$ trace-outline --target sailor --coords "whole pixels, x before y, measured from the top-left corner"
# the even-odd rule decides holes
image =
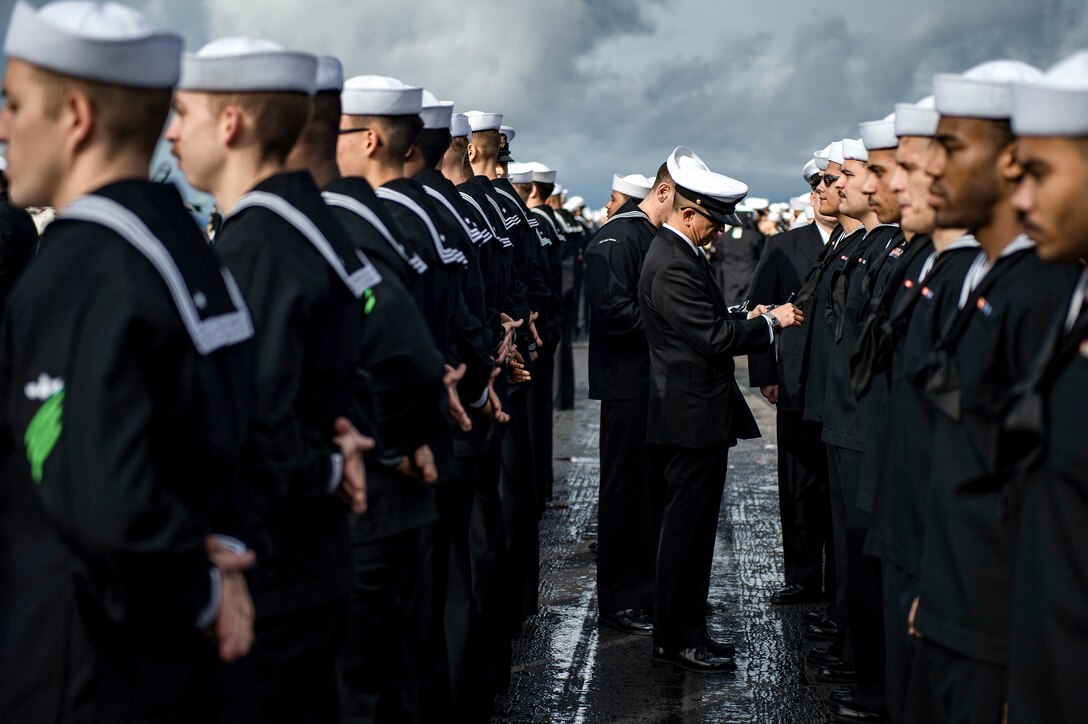
[[[10,201],[7,174],[7,160],[0,155],[0,313],[9,292],[37,248],[38,233],[32,217],[25,209],[13,205]]]
[[[339,715],[335,662],[347,629],[351,570],[348,513],[366,510],[362,454],[375,444],[357,431],[363,420],[357,368],[366,290],[376,281],[376,270],[354,247],[323,201],[312,176],[306,171],[286,172],[285,159],[309,122],[317,75],[317,58],[261,39],[228,36],[184,56],[174,115],[166,136],[190,185],[211,194],[226,217],[215,248],[236,277],[253,313],[257,348],[256,411],[250,425],[246,477],[255,499],[252,515],[259,561],[250,578],[257,610],[256,641],[247,665],[239,673],[245,694],[232,719],[262,721],[274,716],[334,722]]]
[[[1084,495],[1088,462],[1080,423],[1088,384],[1088,278],[1083,271],[1071,297],[1060,309],[1054,336],[1032,371],[1023,399],[1028,410],[1035,392],[1042,395],[1044,416],[1036,418],[1046,442],[1038,476],[1030,483],[1024,504],[1011,629],[1008,704],[1008,722],[1075,721],[1083,715],[1085,630],[1084,551],[1077,532],[1084,530],[1086,510]],[[1046,263],[1084,262],[1088,257],[1088,223],[1084,179],[1088,171],[1088,113],[1088,52],[1082,50],[1052,68],[1036,83],[1013,86],[1012,129],[1017,135],[1017,158],[1025,173],[1012,201],[1036,247],[1036,254]],[[1039,432],[1039,428],[1021,424],[1021,428]]]
[[[661,165],[652,192],[638,204],[629,200],[606,220],[585,251],[588,303],[590,310],[589,369],[589,398],[601,401],[600,432],[600,487],[598,499],[597,569],[598,623],[625,633],[648,635],[653,631],[653,589],[664,487],[663,472],[657,467],[646,440],[649,355],[639,304],[638,286],[643,260],[657,231],[671,213],[674,190],[666,164]]]
[[[747,191],[747,185],[710,170],[693,152],[681,146],[672,152],[667,165],[675,184],[673,210],[647,252],[639,284],[639,305],[648,340],[650,363],[647,441],[661,448],[666,484],[664,513],[658,550],[654,603],[653,661],[687,670],[718,672],[733,669],[733,644],[712,641],[708,634],[705,615],[718,514],[726,476],[728,450],[739,439],[759,436],[758,428],[733,379],[733,355],[764,350],[772,344],[776,328],[801,324],[802,317],[791,303],[767,312],[765,306],[734,317],[727,309],[700,246],[720,232]]]
[[[0,496],[3,559],[0,568],[0,719],[7,721],[213,721],[222,703],[211,690],[218,658],[230,661],[246,654],[252,641],[253,607],[243,574],[255,558],[235,536],[242,447],[252,407],[253,324],[238,284],[213,255],[174,187],[149,182],[148,171],[179,75],[182,38],[152,29],[140,13],[118,3],[58,2],[37,9],[21,1],[14,8],[5,45],[6,67],[0,138],[7,148],[13,203],[56,208],[58,216],[45,231],[38,254],[10,295],[4,316],[2,391],[5,477]]]
[[[649,194],[653,186],[653,180],[638,173],[623,176],[617,175],[613,176],[610,198],[605,208],[609,217],[619,213],[621,208],[631,202],[637,205]]]
[[[1047,333],[1070,299],[1080,269],[1067,265],[1046,264],[1037,257],[1011,201],[1019,171],[1009,119],[1011,115],[1010,83],[1037,80],[1041,72],[1018,61],[991,61],[961,74],[938,74],[933,81],[936,105],[941,117],[937,131],[938,149],[926,167],[935,180],[930,192],[939,225],[968,227],[981,246],[959,289],[956,310],[942,332],[916,381],[935,411],[934,438],[920,583],[909,623],[922,639],[912,680],[935,709],[924,716],[948,720],[1000,720],[1006,696],[1006,673],[1017,518],[1006,515],[1018,505],[1020,474],[1005,468],[995,442],[1011,390],[1029,374]]]

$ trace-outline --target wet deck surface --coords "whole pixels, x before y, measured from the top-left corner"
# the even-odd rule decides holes
[[[833,687],[813,681],[803,656],[811,646],[801,635],[804,606],[780,607],[769,605],[769,595],[781,585],[782,573],[776,475],[774,410],[755,393],[747,397],[765,437],[743,442],[731,451],[727,484],[720,514],[710,598],[715,613],[708,620],[713,637],[735,642],[737,671],[728,675],[678,673],[650,666],[651,638],[626,635],[598,627],[595,588],[595,555],[598,476],[599,403],[586,399],[586,347],[584,341],[575,347],[578,391],[575,410],[555,413],[555,498],[570,503],[568,508],[547,510],[541,525],[541,608],[515,644],[511,691],[499,704],[495,722],[822,722],[828,719],[826,699]],[[748,376],[740,358],[737,378],[744,386]]]

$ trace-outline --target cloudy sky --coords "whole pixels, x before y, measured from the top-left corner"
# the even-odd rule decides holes
[[[688,145],[715,169],[749,183],[753,195],[783,199],[806,190],[799,172],[812,150],[843,136],[857,136],[857,122],[882,118],[895,104],[927,96],[933,72],[962,70],[986,60],[1011,56],[1044,68],[1088,43],[1088,13],[1082,0],[748,0],[463,0],[126,0],[144,9],[155,24],[184,34],[189,50],[222,35],[259,35],[298,49],[336,54],[343,60],[347,74],[378,73],[425,86],[462,109],[498,110],[518,133],[511,150],[519,161],[539,160],[559,170],[559,182],[597,206],[607,199],[612,173],[653,173],[675,145]],[[0,0],[0,30],[4,35],[13,0]]]

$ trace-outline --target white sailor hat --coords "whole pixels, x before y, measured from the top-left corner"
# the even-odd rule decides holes
[[[344,81],[342,64],[338,58],[328,55],[317,55],[316,92],[332,92],[341,93]]]
[[[933,87],[937,110],[943,116],[952,116],[999,120],[1011,117],[1011,84],[1035,82],[1043,76],[1040,70],[1024,62],[1012,60],[995,60],[976,66],[962,74],[941,73],[934,77]]]
[[[730,177],[713,172],[700,158],[687,148],[682,146],[676,148],[667,160],[667,168],[675,184],[675,192],[697,206],[718,223],[737,226],[741,223],[734,213],[736,206],[748,193],[747,185]]]
[[[577,195],[570,197],[564,205],[564,209],[570,212],[573,212],[582,207],[585,206],[585,201],[583,197]]]
[[[424,122],[424,129],[431,130],[441,130],[450,128],[454,103],[450,101],[442,101],[429,91],[423,88],[421,99],[421,109],[419,114]]]
[[[63,75],[119,86],[156,89],[173,88],[178,82],[183,41],[179,35],[152,30],[141,13],[129,7],[112,2],[63,1],[50,3],[38,9],[19,0],[12,11],[4,47],[5,55]]]
[[[827,169],[830,163],[842,164],[844,160],[843,153],[842,141],[836,141],[831,143],[823,149],[814,152],[813,157],[818,168],[822,171]]]
[[[499,151],[497,159],[498,163],[508,163],[514,161],[510,151],[510,145],[516,134],[515,129],[506,125],[500,125],[499,129],[500,139]]]
[[[510,126],[506,125],[500,125],[499,130],[500,134],[506,138],[507,143],[512,142],[516,136],[516,132],[514,128]]]
[[[489,131],[499,131],[503,118],[503,114],[474,110],[464,113],[467,119],[472,132]]]
[[[898,145],[898,138],[895,131],[895,112],[880,120],[860,123],[859,128],[862,143],[867,151],[882,149],[895,149]]]
[[[613,190],[632,198],[643,199],[648,195],[652,188],[653,181],[647,177],[640,174],[632,174],[622,177],[614,174],[612,186]]]
[[[550,168],[544,164],[539,162],[530,162],[524,165],[532,171],[532,181],[539,183],[555,183],[557,174],[556,170]]]
[[[914,104],[897,104],[895,116],[895,131],[897,136],[935,137],[941,114],[936,109],[934,96],[930,95]]]
[[[566,194],[567,190],[560,184],[556,183],[554,186],[550,197],[561,197]]]
[[[6,172],[8,167],[8,163],[5,157],[0,156],[0,172]]]
[[[805,207],[809,205],[810,194],[807,193],[791,198],[790,205],[791,210],[797,212],[804,211]]]
[[[806,162],[802,170],[803,179],[808,183],[811,183],[814,178],[819,175],[820,171],[815,159],[811,159]]]
[[[471,128],[465,114],[461,113],[452,113],[450,128],[452,138],[463,137],[468,138],[471,134]]]
[[[510,183],[517,184],[530,184],[533,180],[533,169],[529,164],[510,162],[507,167],[506,176]]]
[[[754,211],[761,211],[769,209],[770,203],[768,199],[761,197],[748,197],[745,202],[748,207]]]
[[[1014,84],[1011,122],[1014,132],[1024,136],[1088,136],[1088,50],[1082,50],[1050,68],[1042,78],[1034,83]]]
[[[312,95],[316,89],[317,59],[313,54],[287,50],[270,40],[239,36],[219,38],[205,45],[196,53],[185,53],[182,58],[181,77],[178,86],[180,90],[220,93],[249,92],[298,92]]]
[[[864,144],[861,139],[843,139],[842,144],[842,152],[844,160],[855,160],[864,162],[868,160],[868,153]]]
[[[342,111],[345,115],[362,116],[394,116],[419,115],[422,109],[423,88],[407,85],[397,79],[385,76],[371,75],[358,75],[345,81],[342,94]]]

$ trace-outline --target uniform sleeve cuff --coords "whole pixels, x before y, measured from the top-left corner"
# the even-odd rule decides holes
[[[486,387],[478,400],[474,402],[469,404],[470,407],[476,409],[482,408],[486,404],[488,397],[488,390]]]
[[[770,343],[773,345],[774,341],[774,326],[770,318],[770,314],[761,315],[767,323],[769,334]]]
[[[330,475],[327,489],[329,493],[335,492],[339,487],[343,478],[344,466],[344,461],[342,453],[337,452],[330,455]]]
[[[221,593],[221,574],[218,568],[213,566],[209,570],[210,595],[207,603],[197,616],[195,623],[195,629],[200,630],[207,629],[215,623],[219,609]]]
[[[211,538],[221,546],[229,551],[238,555],[246,554],[248,546],[242,541],[232,536],[221,534],[212,534]]]

